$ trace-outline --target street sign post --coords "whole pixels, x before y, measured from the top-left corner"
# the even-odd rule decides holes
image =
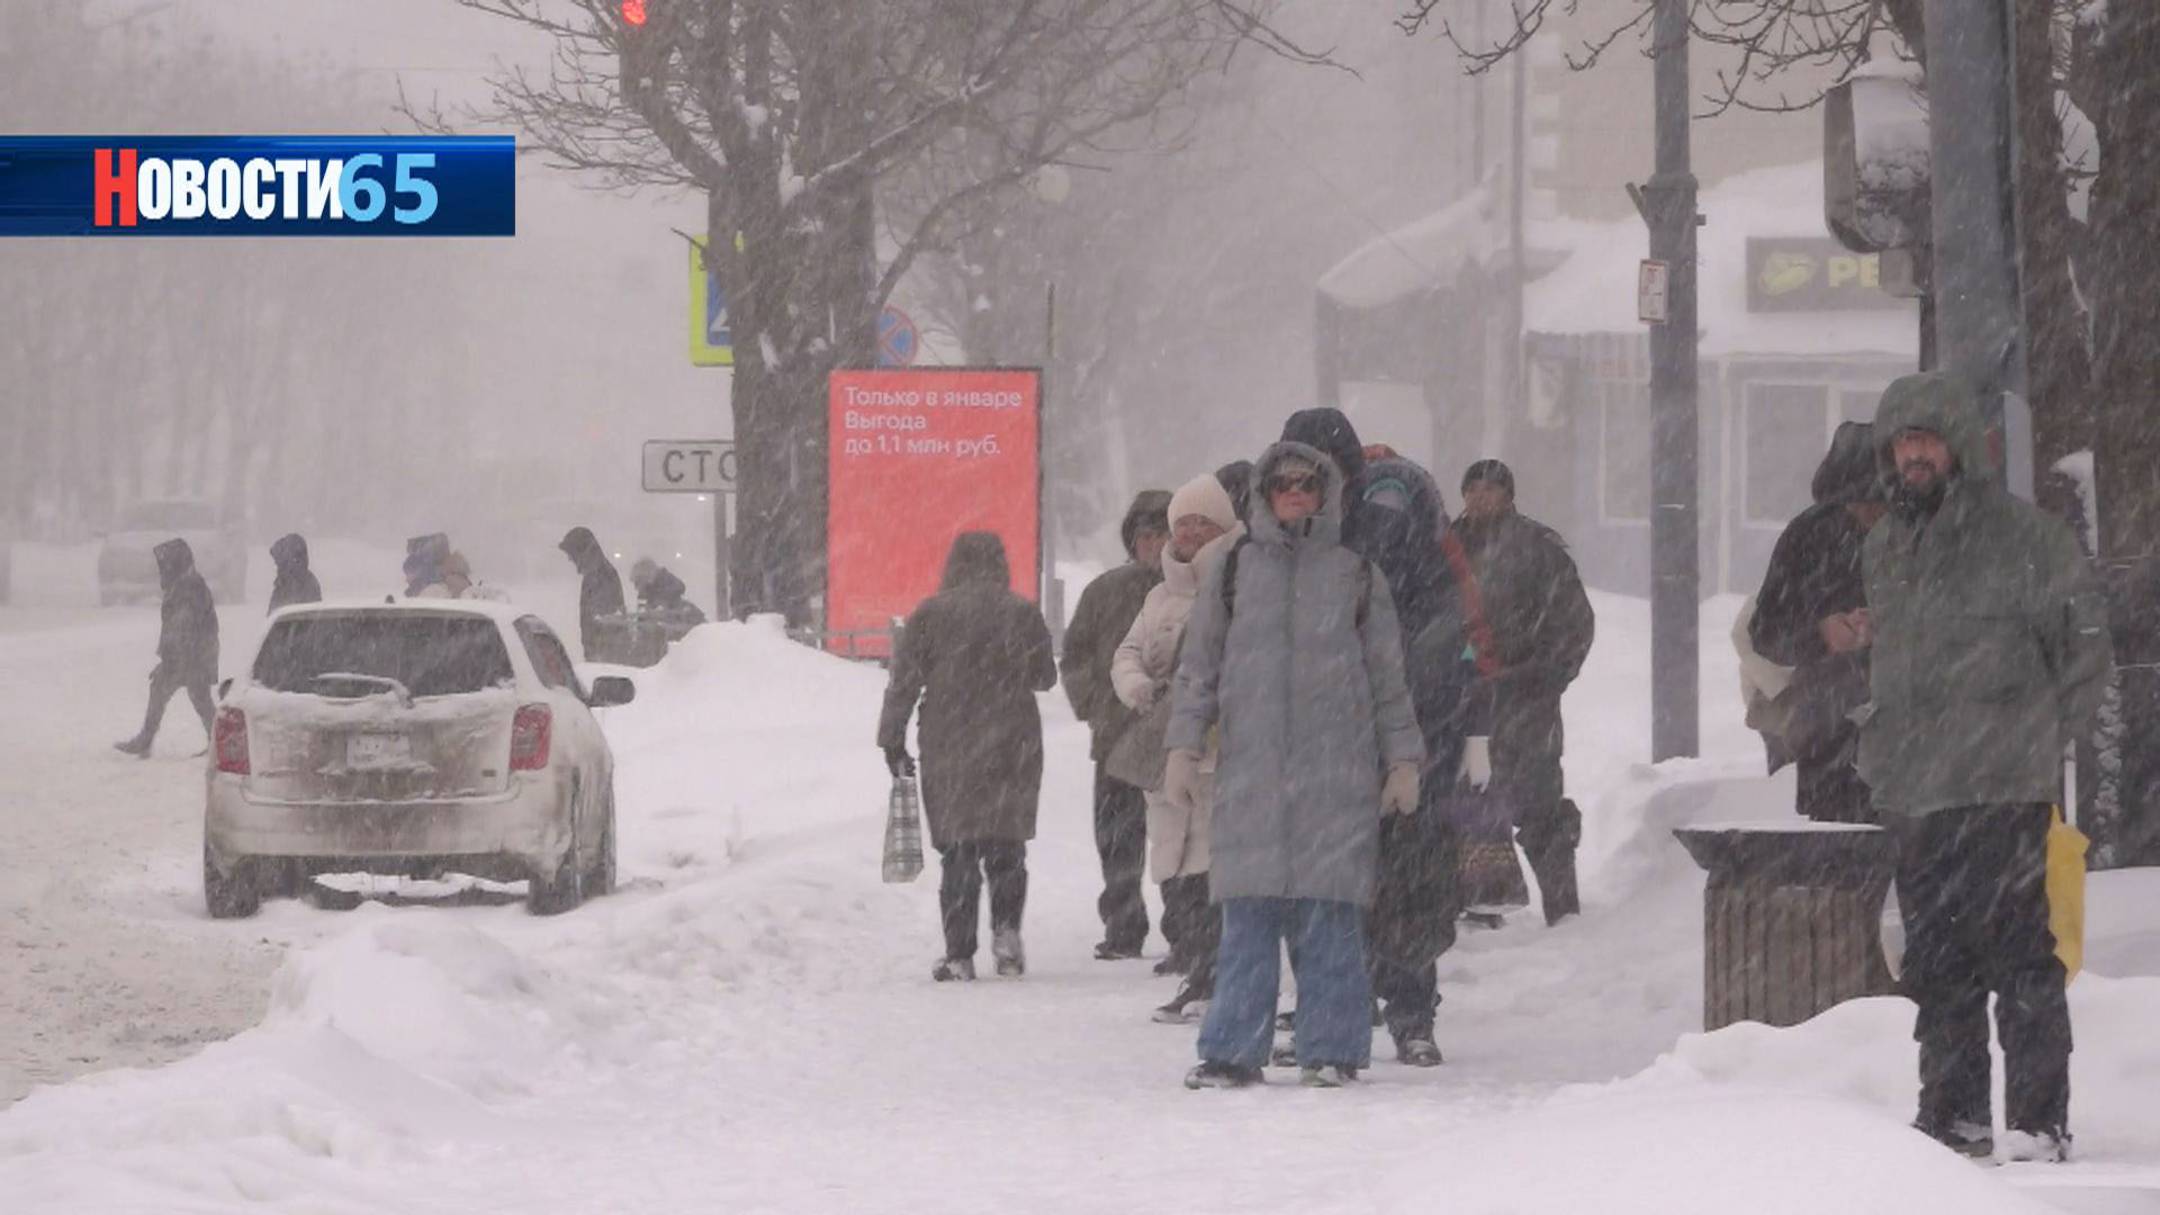
[[[730,440],[648,440],[642,446],[642,488],[649,492],[716,494],[733,494],[737,488],[735,444]]]
[[[690,287],[689,318],[690,362],[696,366],[733,366],[734,358],[726,299],[716,275],[706,263],[707,238],[692,238],[690,242]]]

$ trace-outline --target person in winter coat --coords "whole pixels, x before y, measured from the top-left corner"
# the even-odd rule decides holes
[[[1899,378],[1884,393],[1873,431],[1879,468],[1891,487],[1891,511],[1865,539],[1862,558],[1867,608],[1853,623],[1870,656],[1870,702],[1860,710],[1859,771],[1898,847],[1896,883],[1905,920],[1904,987],[1917,1004],[1920,1092],[1916,1128],[1961,1151],[1991,1152],[1988,998],[1992,991],[2005,1065],[2005,1155],[2017,1160],[2067,1158],[2071,1030],[2062,965],[2051,932],[2044,873],[2052,807],[2061,797],[2064,747],[2085,734],[2100,703],[2112,666],[2104,602],[2089,564],[2066,525],[2011,495],[1998,479],[1978,393],[1951,373],[1929,372]]]
[[[1548,925],[1580,910],[1574,855],[1581,831],[1580,813],[1564,795],[1561,696],[1579,672],[1594,639],[1595,617],[1575,566],[1559,534],[1516,511],[1514,474],[1503,462],[1489,458],[1470,465],[1463,479],[1464,510],[1451,529],[1468,557],[1495,653],[1478,657],[1485,672],[1474,694],[1473,718],[1486,724],[1482,732],[1474,724],[1465,763],[1474,784],[1485,783],[1512,810],[1518,840],[1537,880]]]
[[[1210,894],[1223,910],[1215,989],[1199,1038],[1200,1064],[1186,1076],[1191,1088],[1255,1083],[1270,1054],[1282,946],[1288,942],[1299,993],[1294,1047],[1307,1084],[1332,1087],[1355,1077],[1370,1059],[1370,994],[1363,921],[1375,893],[1381,814],[1414,812],[1423,743],[1404,676],[1401,637],[1389,584],[1365,558],[1341,544],[1347,480],[1330,458],[1305,444],[1283,441],[1257,460],[1250,535],[1226,549],[1196,591],[1174,683],[1164,791],[1174,804],[1191,809],[1200,801],[1202,759],[1212,732],[1220,747],[1210,838]]]
[[[405,595],[409,598],[449,598],[453,596],[443,578],[442,567],[452,552],[447,534],[435,533],[411,538],[407,541],[407,555],[402,568],[407,581]]]
[[[601,617],[625,613],[625,603],[621,578],[590,529],[580,526],[569,529],[558,546],[571,560],[582,579],[579,607],[581,649],[588,660],[604,660],[595,650],[601,646],[598,622]]]
[[[1005,549],[996,534],[977,532],[959,535],[950,550],[940,590],[910,614],[895,647],[877,740],[895,777],[915,771],[906,747],[908,720],[921,702],[920,740],[923,806],[931,842],[941,856],[939,896],[946,950],[931,974],[940,981],[973,979],[981,888],[989,883],[993,951],[999,975],[1019,976],[1026,968],[1020,931],[1027,889],[1026,844],[1035,835],[1043,759],[1042,727],[1034,693],[1050,689],[1058,679],[1050,635],[1038,608],[1012,591]]]
[[[1227,538],[1244,534],[1230,496],[1215,476],[1203,473],[1175,491],[1170,500],[1171,540],[1162,557],[1163,580],[1149,591],[1139,613],[1115,652],[1110,675],[1118,698],[1139,716],[1126,738],[1158,755],[1167,733],[1169,693],[1186,624],[1198,586],[1200,562],[1221,553]],[[1162,890],[1162,930],[1172,949],[1162,970],[1187,975],[1176,996],[1156,1011],[1156,1020],[1174,1023],[1190,1020],[1212,995],[1215,952],[1221,918],[1211,907],[1208,879],[1214,755],[1203,757],[1201,783],[1191,808],[1173,804],[1158,786],[1146,793],[1150,871]]]
[[[268,611],[272,613],[285,605],[319,603],[323,597],[319,582],[310,569],[308,549],[303,537],[295,533],[285,535],[272,544],[269,551],[276,570]]]
[[[1442,511],[1437,501],[1423,505],[1430,517],[1415,516],[1389,502],[1410,503],[1395,475],[1376,482],[1371,460],[1353,425],[1340,410],[1322,407],[1295,412],[1285,422],[1281,438],[1313,446],[1333,461],[1346,482],[1341,545],[1371,562],[1387,582],[1396,607],[1407,665],[1405,675],[1426,743],[1427,795],[1438,796],[1453,785],[1462,743],[1462,701],[1466,686],[1458,643],[1451,649],[1439,641],[1442,634],[1460,635],[1448,625],[1457,590],[1439,542]],[[1433,1041],[1437,987],[1436,954],[1421,948],[1410,958],[1393,949],[1374,951],[1371,961],[1374,990],[1400,1060],[1423,1067],[1439,1063],[1441,1055]],[[1369,924],[1369,939],[1378,942],[1436,941],[1451,934],[1460,903],[1453,899],[1390,897],[1375,904],[1382,922]],[[1423,812],[1407,828],[1395,824],[1386,834],[1408,844],[1428,836]],[[1387,451],[1380,462],[1401,473],[1424,471]],[[1410,860],[1390,853],[1383,862]]]
[[[1855,768],[1858,731],[1848,715],[1867,699],[1868,661],[1854,616],[1866,607],[1861,561],[1864,538],[1887,509],[1871,428],[1867,423],[1843,422],[1812,481],[1814,504],[1789,523],[1774,548],[1748,631],[1756,652],[1773,663],[1794,669],[1790,683],[1778,699],[1783,709],[1779,745],[1798,764],[1797,809],[1816,821],[1874,823],[1870,793]]]
[[[1117,698],[1109,678],[1112,658],[1150,590],[1161,581],[1161,554],[1169,536],[1168,492],[1151,489],[1136,496],[1120,527],[1129,562],[1094,579],[1082,592],[1066,630],[1060,664],[1065,693],[1076,715],[1089,724],[1094,772],[1094,830],[1104,885],[1097,906],[1106,934],[1094,951],[1098,959],[1113,960],[1140,957],[1150,925],[1142,888],[1146,859],[1146,806],[1143,791],[1108,774],[1103,762],[1135,717]]]
[[[666,626],[672,639],[678,639],[696,626],[706,621],[703,612],[687,599],[687,588],[680,578],[650,558],[640,558],[632,567],[632,584],[639,599],[639,614],[660,621]]]
[[[213,598],[202,576],[197,572],[191,548],[184,539],[174,538],[154,547],[162,592],[160,635],[157,648],[158,662],[151,673],[148,703],[141,731],[133,738],[114,744],[117,750],[147,759],[166,707],[175,692],[185,688],[208,737],[214,735],[214,704],[211,687],[217,680],[219,656],[218,623]]]

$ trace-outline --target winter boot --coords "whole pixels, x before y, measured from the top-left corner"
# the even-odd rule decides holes
[[[1187,1073],[1184,1080],[1186,1088],[1196,1090],[1211,1088],[1241,1088],[1265,1083],[1260,1069],[1212,1061],[1202,1062]]]
[[[1306,1066],[1301,1069],[1300,1084],[1309,1088],[1339,1088],[1358,1081],[1359,1068],[1353,1065],[1329,1065]]]
[[[1180,975],[1188,973],[1188,966],[1174,951],[1158,961],[1153,968],[1153,974],[1159,977],[1163,976]]]
[[[996,973],[1001,977],[1021,977],[1025,971],[1024,951],[1019,930],[1012,928],[994,930],[992,948],[996,963]]]
[[[962,981],[973,981],[976,977],[973,958],[946,958],[939,961],[933,968],[932,977],[937,982]]]
[[[2055,1130],[2026,1131],[2013,1129],[2006,1132],[2001,1142],[2001,1161],[2018,1163],[2065,1163],[2070,1159],[2071,1137],[2066,1131]]]
[[[1444,1062],[1442,1053],[1429,1035],[1411,1035],[1398,1038],[1396,1042],[1397,1060],[1407,1066],[1420,1067],[1436,1067]]]
[[[1995,1150],[1992,1129],[1988,1124],[1959,1119],[1938,1123],[1923,1118],[1913,1124],[1913,1128],[1960,1154],[1983,1160],[1990,1158]]]
[[[147,759],[151,752],[151,744],[150,740],[138,736],[129,740],[113,743],[114,750],[143,759]]]
[[[1143,955],[1139,945],[1127,945],[1106,940],[1094,946],[1093,955],[1097,960],[1108,961],[1137,959]]]

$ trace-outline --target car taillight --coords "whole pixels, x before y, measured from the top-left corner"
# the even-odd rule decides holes
[[[242,709],[227,707],[220,710],[215,720],[213,744],[217,772],[246,776],[251,772],[246,718]]]
[[[546,767],[549,761],[552,726],[551,710],[545,705],[531,704],[518,707],[512,724],[510,769],[514,771],[540,770]]]

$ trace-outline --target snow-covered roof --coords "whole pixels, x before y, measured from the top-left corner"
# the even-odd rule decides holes
[[[1863,353],[1918,357],[1918,306],[1914,300],[1893,311],[1752,313],[1748,311],[1746,243],[1749,237],[1828,237],[1822,213],[1823,179],[1820,161],[1751,171],[1722,181],[1703,192],[1698,206],[1707,223],[1698,229],[1698,305],[1702,355],[1837,355]],[[1642,331],[1636,312],[1638,265],[1648,254],[1647,228],[1638,218],[1604,222],[1546,221],[1533,226],[1535,243],[1571,250],[1564,265],[1528,285],[1525,300],[1525,327],[1532,332],[1571,334]]]
[[[1482,186],[1427,217],[1368,241],[1322,275],[1317,284],[1318,292],[1349,308],[1373,308],[1432,289],[1453,287],[1463,267],[1503,253],[1508,240],[1506,218],[1490,186]]]

